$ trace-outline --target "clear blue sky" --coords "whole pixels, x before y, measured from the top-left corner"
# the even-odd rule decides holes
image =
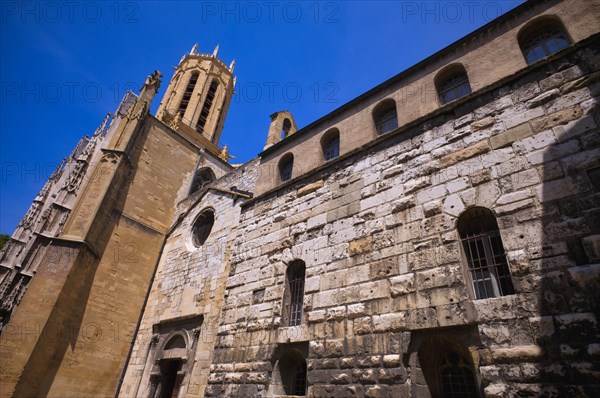
[[[126,90],[133,89],[137,92],[148,74],[157,68],[164,74],[163,83],[151,110],[155,112],[179,59],[198,41],[200,52],[210,52],[220,43],[219,57],[227,63],[236,58],[237,94],[232,101],[220,144],[228,144],[236,162],[244,162],[259,154],[265,141],[271,112],[289,109],[301,128],[518,5],[523,1],[512,0],[455,2],[361,1],[335,2],[296,1],[200,2],[123,1],[20,2],[3,0],[0,4],[0,76],[1,80],[0,113],[0,233],[11,234],[38,191],[61,160],[69,154],[80,137],[92,133],[107,113],[114,111]]]

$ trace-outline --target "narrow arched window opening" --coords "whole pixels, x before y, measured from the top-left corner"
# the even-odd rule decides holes
[[[199,72],[195,71],[190,74],[190,79],[186,88],[179,106],[178,113],[183,117],[188,105],[190,100],[196,84],[199,76]]]
[[[286,271],[286,282],[284,298],[284,318],[288,326],[296,326],[302,324],[305,275],[305,266],[304,262],[300,260],[296,260],[289,265]]]
[[[542,17],[541,19],[534,21],[520,31],[518,38],[520,46],[527,64],[531,64],[559,51],[569,46],[571,42],[560,20],[555,17]]]
[[[307,384],[307,368],[306,361],[302,354],[296,350],[289,350],[283,355],[278,362],[282,385],[285,395],[302,396],[306,396]]]
[[[200,190],[212,182],[216,179],[215,173],[210,168],[206,167],[196,171],[189,193],[190,195]]]
[[[217,88],[218,88],[218,82],[215,80],[213,80],[210,86],[205,99],[198,121],[196,127],[196,131],[200,132],[204,132],[204,128],[206,124],[211,109],[213,104]]]
[[[289,135],[292,125],[290,120],[286,118],[283,122],[282,126],[281,137],[283,139],[287,137]]]
[[[385,100],[376,107],[373,113],[374,120],[377,134],[381,135],[391,131],[398,127],[398,123],[396,107],[395,100],[389,99]]]
[[[289,180],[292,178],[293,170],[293,164],[294,158],[292,154],[287,154],[279,161],[279,171],[281,183]]]
[[[476,299],[482,299],[507,295],[515,293],[506,257],[496,219],[492,212],[488,209],[477,207],[464,212],[458,220],[457,227],[462,243],[462,247],[466,258],[468,271]]]
[[[339,132],[336,128],[326,133],[323,137],[321,141],[322,149],[323,153],[324,161],[328,161],[335,158],[339,156],[340,146],[340,139]]]
[[[450,352],[445,357],[441,369],[442,390],[444,394],[444,398],[478,398],[477,385],[474,375],[467,361],[461,356],[455,352]]]
[[[466,329],[458,330],[441,330],[433,332],[426,332],[426,336],[418,348],[417,355],[411,369],[417,378],[424,379],[428,390],[426,395],[433,397],[456,398],[478,398],[480,394],[480,389],[471,357],[467,348],[461,343],[469,334]]]
[[[194,223],[192,229],[193,242],[196,247],[199,247],[203,245],[209,236],[211,231],[214,224],[214,213],[211,209],[207,209],[200,213],[200,214]]]
[[[436,89],[437,89],[440,101],[442,105],[452,102],[471,93],[471,86],[466,71],[462,65],[455,64],[457,65],[452,65],[439,73],[435,80]]]

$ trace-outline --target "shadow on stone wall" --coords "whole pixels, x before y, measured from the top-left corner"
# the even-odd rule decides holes
[[[559,112],[582,112],[582,116],[573,122],[557,126],[552,129],[558,140],[544,152],[542,174],[543,184],[538,195],[542,201],[542,232],[541,245],[527,248],[526,253],[530,261],[531,272],[529,278],[538,293],[539,318],[530,321],[537,337],[535,343],[542,348],[539,368],[531,366],[529,375],[534,383],[541,382],[541,387],[534,384],[519,389],[518,396],[534,396],[587,397],[600,396],[600,368],[598,358],[600,352],[598,320],[600,320],[600,265],[597,258],[600,229],[600,187],[594,184],[590,170],[600,167],[599,149],[600,145],[600,110],[597,102],[594,107],[587,111],[578,105],[553,114],[560,118]],[[586,77],[581,81],[580,87],[588,86],[596,100],[600,91],[599,83],[594,83],[594,72],[598,72],[600,64],[600,54],[587,52],[578,61]],[[558,87],[564,99],[569,100],[569,83]],[[561,77],[559,72],[552,75],[560,82]],[[527,373],[523,372],[522,379],[527,382]],[[558,65],[559,70],[570,65]]]
[[[47,396],[50,392],[61,367],[68,366],[82,366],[81,363],[66,363],[67,349],[76,354],[80,350],[81,355],[90,355],[81,346],[87,337],[83,320],[87,309],[98,303],[90,302],[90,297],[101,261],[109,262],[111,254],[108,247],[120,221],[119,214],[124,208],[136,169],[121,169],[116,172],[120,187],[107,192],[104,202],[106,207],[97,214],[91,235],[97,244],[95,248],[100,255],[99,259],[84,246],[79,245],[79,253],[75,256],[65,252],[75,246],[64,241],[55,241],[48,248],[59,252],[46,258],[65,259],[64,267],[71,267],[55,304],[28,360],[21,374],[23,375],[15,387],[14,397]],[[129,164],[139,164],[143,145],[139,145],[138,150],[129,155]],[[137,140],[144,140],[149,133],[144,127]],[[99,384],[107,383],[104,379],[95,376],[94,380]],[[100,350],[96,354],[107,355]],[[76,385],[77,381],[68,380]],[[35,294],[31,290],[28,294]]]

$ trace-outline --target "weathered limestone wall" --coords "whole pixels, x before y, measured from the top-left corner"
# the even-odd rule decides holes
[[[174,215],[174,204],[178,198],[180,187],[184,185],[195,165],[198,154],[196,149],[172,132],[167,130],[155,119],[150,116],[130,158],[132,165],[124,185],[120,190],[106,227],[110,234],[106,248],[101,257],[89,290],[88,300],[79,299],[76,304],[82,307],[82,329],[72,348],[66,351],[48,395],[52,396],[82,396],[115,395],[120,373],[123,369],[139,316],[166,232]],[[104,378],[97,378],[100,371]]]
[[[115,134],[102,145],[102,158],[90,172],[88,183],[81,193],[62,234],[49,242],[48,256],[40,260],[37,274],[2,336],[2,396],[28,396],[93,397],[114,395],[132,342],[134,333],[166,233],[174,217],[175,203],[188,193],[185,189],[198,161],[199,149],[146,113],[150,99],[147,88],[134,108],[120,123]]]
[[[129,362],[119,396],[126,397],[149,396],[153,381],[158,384],[160,380],[160,359],[168,357],[164,348],[172,336],[171,331],[179,329],[186,330],[186,344],[184,372],[181,383],[180,396],[203,397],[212,360],[220,311],[225,293],[225,285],[230,269],[231,256],[235,251],[233,244],[239,220],[240,204],[245,200],[230,189],[235,186],[238,190],[249,191],[255,186],[258,160],[253,160],[203,189],[191,195],[178,205],[178,215],[184,217],[173,228],[166,241]],[[195,247],[192,241],[192,228],[197,217],[208,208],[214,210],[215,220],[210,235],[202,247]],[[186,322],[194,326],[186,329]]]
[[[51,239],[60,235],[67,219],[81,192],[91,180],[91,172],[101,159],[101,146],[104,140],[109,140],[122,118],[138,97],[134,94],[128,91],[114,115],[108,115],[90,137],[83,137],[69,157],[65,158],[50,177],[38,194],[32,204],[12,235],[10,240],[0,253],[0,330],[9,321],[12,311],[17,307],[27,288],[29,282],[36,274],[38,265],[47,255],[45,251]]]
[[[518,32],[531,20],[546,15],[559,16],[574,44],[598,32],[598,19],[600,4],[596,1],[578,0],[532,2],[524,5],[528,11],[519,13],[504,23],[497,23],[482,34],[463,41],[463,45],[439,57],[430,59],[409,73],[403,73],[401,79],[393,78],[383,83],[386,87],[375,89],[353,101],[341,111],[336,111],[282,142],[262,157],[262,168],[270,172],[261,174],[256,190],[258,195],[278,186],[277,165],[282,156],[289,152],[294,153],[294,178],[325,163],[320,148],[321,137],[332,128],[338,128],[340,132],[340,154],[347,153],[369,143],[377,137],[373,120],[373,109],[385,99],[393,99],[396,103],[399,126],[403,126],[435,111],[441,106],[434,82],[435,76],[447,66],[458,62],[465,67],[473,93],[491,86],[501,79],[511,76],[527,66],[517,39]]]
[[[472,362],[483,396],[498,397],[544,393],[550,396],[594,396],[600,389],[597,373],[599,280],[600,188],[594,172],[600,165],[600,113],[598,109],[600,60],[598,36],[560,59],[534,66],[494,90],[453,106],[416,126],[385,136],[354,156],[338,158],[333,164],[270,194],[257,197],[243,205],[231,265],[206,396],[249,397],[270,395],[277,349],[292,343],[308,343],[308,397],[426,397],[437,387],[427,380],[427,363],[444,344],[460,346]],[[495,212],[517,294],[475,301],[468,279],[456,226],[457,217],[470,207],[483,206]],[[306,263],[303,322],[301,326],[285,327],[281,321],[286,266],[297,258]],[[255,293],[265,289],[259,300]]]

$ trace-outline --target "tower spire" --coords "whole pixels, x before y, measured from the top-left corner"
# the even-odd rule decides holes
[[[234,61],[228,66],[217,57],[219,47],[218,43],[212,53],[205,53],[199,49],[198,42],[184,56],[177,67],[167,89],[157,112],[157,117],[166,124],[177,130],[184,130],[193,135],[197,135],[209,140],[212,144],[217,145],[224,124],[224,120],[234,89],[235,84],[233,75]]]

